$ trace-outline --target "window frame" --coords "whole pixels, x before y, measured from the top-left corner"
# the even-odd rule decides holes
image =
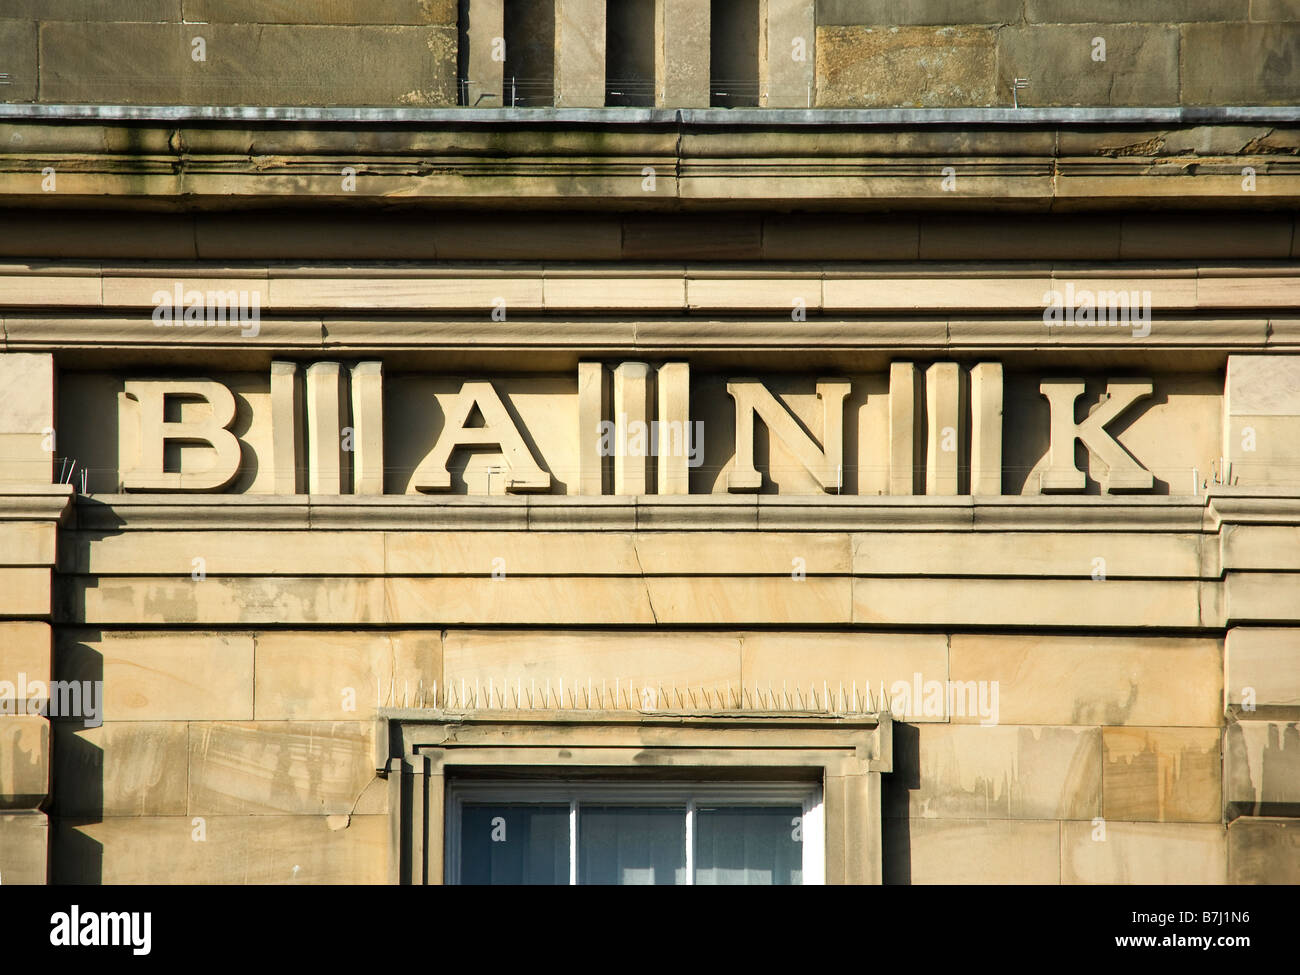
[[[725,710],[706,712],[612,709],[449,710],[438,708],[379,708],[376,714],[375,758],[377,774],[386,779],[389,818],[388,877],[391,884],[444,884],[448,826],[447,783],[460,779],[565,780],[617,780],[731,783],[809,783],[821,786],[824,845],[823,883],[878,884],[882,882],[881,775],[892,771],[892,719],[888,713]]]
[[[461,847],[463,807],[468,802],[501,805],[567,805],[569,809],[569,886],[578,885],[578,811],[582,803],[633,803],[639,806],[682,808],[685,816],[685,885],[695,885],[695,818],[699,806],[754,807],[798,804],[801,808],[802,850],[802,885],[823,885],[825,878],[825,833],[823,819],[823,790],[817,782],[768,781],[722,782],[711,780],[677,781],[629,781],[562,778],[533,780],[452,778],[446,782],[445,817],[444,884],[461,885]]]

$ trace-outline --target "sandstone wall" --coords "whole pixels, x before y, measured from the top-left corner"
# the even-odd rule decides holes
[[[1285,105],[1300,95],[1300,12],[1287,0],[1200,0],[1194,3],[1063,3],[1050,0],[982,0],[972,3],[848,0],[766,0],[736,14],[720,8],[717,18],[729,33],[710,42],[708,0],[685,7],[660,0],[653,41],[624,56],[623,20],[615,18],[615,79],[643,78],[654,55],[655,82],[638,86],[637,104],[683,107],[754,104],[766,107],[979,107],[1011,105],[1014,79],[1028,79],[1017,98],[1023,106]],[[0,37],[8,59],[0,99],[9,102],[142,104],[452,106],[460,102],[457,77],[470,80],[470,102],[481,107],[596,106],[606,104],[606,25],[603,6],[575,3],[553,21],[499,0],[414,0],[229,3],[201,0],[119,0],[91,5],[14,0],[0,9]],[[490,54],[496,36],[512,41],[504,65]],[[648,29],[648,12],[635,29]]]

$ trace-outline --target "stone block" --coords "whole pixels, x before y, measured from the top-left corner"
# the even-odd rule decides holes
[[[54,565],[58,527],[54,522],[15,522],[0,522],[0,566],[9,567],[34,566],[49,566]]]
[[[764,218],[762,230],[762,254],[765,259],[776,261],[811,260],[915,260],[918,256],[918,223],[915,217],[872,217],[856,214],[850,217],[826,215],[772,215]]]
[[[509,576],[492,580],[487,586],[480,578],[390,578],[383,580],[381,609],[389,622],[404,625],[443,624],[447,625],[534,624],[573,625],[596,624],[650,624],[656,620],[651,597],[643,580],[623,577],[551,578]],[[354,617],[337,622],[368,622]]]
[[[512,703],[517,692],[540,701],[549,681],[553,700],[562,681],[568,701],[576,687],[581,698],[589,687],[611,701],[616,691],[625,707],[629,687],[635,688],[634,699],[645,687],[704,687],[713,692],[738,685],[741,677],[741,642],[738,634],[639,631],[455,630],[447,631],[444,648],[445,683],[453,687],[455,695],[472,694],[477,683],[482,701],[487,699],[490,680],[497,696],[505,689]]]
[[[1293,104],[1300,99],[1300,77],[1292,67],[1300,60],[1300,22],[1283,23],[1183,24],[1182,29],[1181,101],[1183,105],[1270,105]]]
[[[1088,822],[1063,822],[1061,880],[1065,884],[1219,885],[1225,883],[1227,868],[1226,828],[1218,824],[1105,822],[1104,826]]]
[[[211,884],[382,884],[388,879],[389,816],[383,815],[324,816],[244,815],[205,815],[197,825],[189,815],[176,817],[112,817],[96,823],[64,818],[57,822],[51,870],[54,883],[110,884],[191,883],[198,877]]]
[[[187,774],[189,727],[185,722],[110,722],[95,728],[85,728],[79,723],[56,721],[54,725],[54,814],[64,817],[183,815],[187,812]]]
[[[67,629],[58,633],[55,658],[56,678],[66,680],[103,680],[102,717],[108,721],[249,720],[253,715],[253,676],[254,646],[252,634],[148,631],[94,631]]]
[[[80,576],[71,581],[66,594],[69,619],[90,624],[130,625],[143,623],[164,624],[234,625],[272,623],[360,624],[382,622],[385,618],[385,585],[397,590],[399,581],[379,578],[277,577],[270,583],[266,577],[208,577],[202,580],[123,576],[97,579],[95,586]]]
[[[235,534],[206,531],[168,531],[126,532],[105,536],[76,533],[65,534],[64,572],[102,576],[129,575],[178,575],[190,577],[201,567],[204,576],[243,575],[285,576],[300,575],[379,575],[385,571],[385,538],[381,532],[317,530],[307,531],[258,531]]]
[[[185,20],[191,23],[286,24],[375,25],[387,26],[408,25],[432,25],[455,26],[457,17],[457,0],[329,0],[323,3],[298,0],[184,0]]]
[[[667,623],[720,625],[819,624],[842,624],[850,622],[852,614],[851,580],[844,577],[809,577],[801,580],[790,577],[649,577],[643,580],[656,622]]]
[[[1157,22],[1168,23],[1231,21],[1246,20],[1249,0],[1147,0],[1139,5],[1120,0],[1026,0],[1024,15],[1027,22],[1040,24]]]
[[[1103,817],[1109,821],[1184,822],[1220,822],[1222,817],[1220,778],[1221,761],[1219,745],[1221,731],[1217,728],[1109,728],[1102,728],[1103,757]]]
[[[188,811],[191,815],[265,815],[284,813],[305,816],[347,815],[374,775],[373,723],[369,721],[327,722],[272,722],[244,723],[192,723],[189,728]]]
[[[909,808],[912,818],[970,819],[1090,819],[1100,814],[1102,798],[1101,731],[1097,728],[990,726],[926,724],[919,726],[919,787],[909,792]]]
[[[75,22],[42,22],[40,33],[41,98],[46,101],[77,103],[166,104],[373,105],[390,107],[455,104],[455,30],[448,27],[103,23]],[[195,60],[195,38],[203,38],[205,60]]]
[[[657,107],[677,108],[708,107],[710,75],[710,6],[693,0],[656,0],[655,62],[656,94]]]
[[[605,104],[605,68],[606,16],[604,0],[555,0],[555,36],[554,61],[555,107],[599,107]]]
[[[1222,555],[1222,565],[1225,570],[1245,570],[1300,571],[1300,528],[1287,525],[1245,525],[1223,524],[1219,533]]]
[[[816,107],[980,107],[1002,103],[995,89],[996,61],[994,31],[977,27],[903,27],[899,28],[841,27],[818,27],[816,34]]]
[[[950,674],[953,682],[998,682],[1000,720],[1012,725],[1066,725],[1147,726],[1214,725],[1220,721],[1221,645],[1217,639],[1150,636],[1139,640],[1129,637],[956,633],[950,637]],[[954,718],[969,723],[975,718]]]
[[[1229,819],[1239,815],[1261,816],[1300,816],[1300,722],[1276,722],[1261,720],[1242,720],[1228,725],[1224,743],[1224,802]]]
[[[1240,817],[1228,825],[1228,884],[1300,884],[1300,823],[1293,819],[1262,817]]]
[[[1060,880],[1060,823],[1051,821],[973,820],[912,818],[908,820],[886,819],[883,823],[885,884],[1058,884]]]
[[[856,692],[858,708],[873,709],[878,706],[882,696],[899,681],[912,686],[919,674],[923,689],[927,681],[945,682],[948,677],[947,639],[941,634],[855,632],[786,633],[757,631],[741,634],[741,676],[744,686],[752,690],[757,683],[761,692],[793,695],[798,687],[806,700],[811,686],[820,702],[827,691],[834,702],[850,701]],[[922,706],[909,707],[899,716],[910,722],[943,721],[949,716],[946,695],[939,714],[927,714]]]
[[[322,631],[294,632],[274,630],[256,634],[255,711],[256,720],[351,721],[367,719],[379,703],[399,705],[429,691],[442,674],[441,634],[437,631]]]
[[[1094,23],[1074,26],[1029,26],[1005,28],[997,32],[997,99],[993,104],[1009,104],[1013,78],[1030,78],[1030,86],[1018,95],[1021,106],[1079,105],[1084,106],[1168,105],[1179,104],[1179,33],[1176,27],[1164,25],[1139,26]],[[1104,61],[1098,56],[1102,53],[1097,37],[1104,41]]]
[[[7,20],[0,20],[0,49],[5,51],[5,72],[8,76],[8,84],[0,89],[0,100],[7,102],[30,102],[36,99],[38,87],[38,61],[37,24],[32,20]],[[5,17],[16,17],[20,15],[17,11],[11,12],[6,8]],[[39,185],[39,176],[33,175],[34,185]]]
[[[48,685],[52,672],[52,639],[50,623],[31,621],[0,622],[0,694],[9,695],[12,703],[8,704],[14,714],[27,714],[27,700],[40,700],[45,697],[33,683],[38,682]],[[8,682],[13,687],[7,687],[4,682]]]
[[[1244,486],[1291,486],[1300,463],[1300,356],[1270,355],[1233,355],[1228,358],[1224,402],[1223,455],[1231,463],[1234,483]]]
[[[948,25],[1003,24],[1020,22],[1022,14],[1022,0],[896,0],[816,0],[817,25],[823,26],[884,25]]]
[[[1243,214],[1211,220],[1201,215],[1170,214],[1155,216],[1138,214],[1123,217],[1119,255],[1124,261],[1162,260],[1278,258],[1285,259],[1290,256],[1291,233],[1286,220],[1267,214]]]
[[[1132,628],[1196,627],[1203,624],[1199,584],[1194,581],[1109,579],[1105,581],[1042,579],[1035,581],[1035,601],[1025,602],[1022,590],[995,579],[854,578],[853,583],[853,621],[864,624],[950,626],[1094,626]]]
[[[52,574],[48,568],[0,568],[0,617],[48,617],[51,612],[51,596]]]
[[[1234,627],[1228,630],[1224,661],[1225,701],[1227,708],[1249,718],[1251,706],[1262,716],[1270,715],[1270,709],[1300,709],[1300,629],[1276,627]]]
[[[58,452],[54,424],[55,396],[55,371],[52,354],[44,353],[0,353],[0,483],[51,484],[54,459]],[[5,28],[0,21],[0,38]]]
[[[35,809],[43,804],[50,790],[50,721],[39,715],[0,715],[0,809]]]
[[[7,886],[26,885],[45,885],[48,881],[49,826],[46,813],[33,810],[16,813],[0,814],[0,848],[3,852],[3,860],[0,864],[0,883]]]
[[[1227,574],[1224,586],[1224,610],[1228,623],[1285,623],[1300,622],[1300,573],[1250,572],[1235,572]]]
[[[767,0],[759,8],[766,9],[767,19],[759,35],[762,39],[759,62],[760,106],[771,108],[810,108],[814,106],[814,98],[816,27],[814,0]]]
[[[82,20],[102,22],[177,22],[181,20],[181,0],[114,0],[110,3],[98,4],[89,7],[80,0],[7,0],[4,10],[5,17],[20,17],[32,19],[68,21]]]

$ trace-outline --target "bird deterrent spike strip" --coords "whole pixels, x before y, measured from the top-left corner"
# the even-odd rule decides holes
[[[378,706],[444,710],[603,710],[694,712],[756,711],[799,714],[869,714],[891,709],[882,685],[878,696],[872,694],[868,680],[860,690],[857,681],[831,683],[827,681],[793,684],[740,684],[679,686],[656,683],[641,684],[618,677],[611,689],[606,680],[569,681],[569,690],[566,694],[563,679],[547,680],[540,689],[534,679],[526,686],[519,677],[498,683],[493,675],[484,686],[482,679],[439,682],[435,680],[426,688],[421,678],[412,697],[408,681],[399,688],[391,677],[387,695],[379,683]]]

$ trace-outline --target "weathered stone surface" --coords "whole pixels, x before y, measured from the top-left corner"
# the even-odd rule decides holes
[[[870,710],[880,705],[882,685],[886,695],[897,681],[912,686],[919,673],[923,689],[926,681],[944,681],[948,678],[947,640],[942,634],[858,633],[786,633],[758,631],[741,634],[741,675],[743,686],[752,689],[756,683],[762,692],[773,691],[780,697],[783,691],[792,697],[798,687],[802,699],[808,699],[810,687],[820,702],[828,694],[834,702],[849,702],[856,691],[858,708]],[[913,707],[910,699],[904,717],[908,722],[943,721],[950,715],[946,695],[938,714],[927,713],[923,700]]]
[[[1248,8],[1259,0],[1145,0],[1141,5],[1119,0],[1025,0],[1024,18],[1031,23],[1054,24],[1083,23],[1133,23],[1150,22],[1167,23],[1247,20]],[[1248,11],[1254,17],[1254,9]]]
[[[0,814],[0,847],[4,852],[4,861],[0,868],[0,883],[7,885],[45,885],[48,880],[49,823],[45,813],[33,810],[17,813]]]
[[[1220,782],[1221,759],[1219,745],[1221,731],[1217,728],[1103,728],[1103,815],[1109,821],[1188,822],[1220,822],[1222,813]]]
[[[0,568],[0,617],[48,617],[51,612],[51,589],[52,575],[50,570],[45,568]]]
[[[0,353],[0,483],[47,484],[51,481],[53,460],[57,452],[57,442],[54,436],[55,383],[53,355],[38,353]],[[0,21],[0,32],[5,29]]]
[[[554,74],[555,88],[554,104],[558,107],[599,107],[605,104],[606,18],[605,4],[599,0],[555,0]]]
[[[909,793],[909,811],[913,818],[966,819],[1089,819],[1100,814],[1102,794],[1101,729],[1086,728],[947,725],[929,724],[919,726],[920,787]]]
[[[41,98],[53,102],[97,102],[135,104],[265,104],[454,105],[455,33],[450,27],[410,27],[195,24],[145,24],[46,22],[40,28]],[[194,60],[193,38],[203,37],[207,60]]]
[[[998,682],[1000,720],[1008,724],[1132,725],[1143,726],[1217,725],[1221,719],[1221,646],[1217,640],[1200,638],[1073,636],[1029,634],[952,634],[949,666],[952,680]],[[953,718],[969,722],[973,718]]]
[[[1203,619],[1199,598],[1199,587],[1195,582],[1109,579],[1105,582],[1039,579],[1036,583],[1036,603],[1027,605],[1015,589],[996,579],[933,579],[859,578],[853,580],[853,621],[859,623],[929,625],[1042,625],[1136,627],[1198,626]]]
[[[1228,884],[1300,884],[1300,824],[1296,820],[1266,817],[1240,817],[1228,825]]]
[[[271,577],[208,577],[202,580],[121,576],[100,579],[95,587],[75,580],[66,594],[72,619],[80,622],[123,625],[142,622],[163,624],[190,623],[222,625],[285,623],[355,624],[381,622],[384,618],[384,580],[379,578]],[[396,590],[400,580],[390,580]]]
[[[881,25],[969,25],[1018,23],[1022,15],[1023,0],[889,0],[816,0],[816,17],[818,26]]]
[[[15,713],[26,713],[26,701],[30,698],[33,682],[48,682],[51,676],[52,662],[52,642],[51,629],[49,623],[29,621],[0,621],[0,681],[7,681],[13,685]],[[28,697],[18,698],[20,684],[28,689]]]
[[[1300,60],[1300,23],[1290,22],[1266,24],[1187,24],[1182,27],[1182,103],[1189,105],[1260,104],[1293,104],[1300,96],[1300,73],[1295,69]]]
[[[766,10],[767,20],[760,30],[760,36],[765,42],[759,57],[760,106],[774,108],[801,108],[814,106],[815,52],[816,37],[814,0],[768,0],[759,7]]]
[[[1225,705],[1245,717],[1250,717],[1250,709],[1281,708],[1300,708],[1300,630],[1293,628],[1267,627],[1234,627],[1228,630],[1225,652]]]
[[[386,882],[389,823],[386,815],[327,816],[217,815],[200,817],[202,824],[193,824],[194,817],[112,817],[96,823],[67,819],[57,821],[51,872],[54,883],[134,884],[149,883],[193,883],[196,877],[213,884],[377,884]]]
[[[1255,486],[1289,486],[1300,463],[1300,356],[1233,355],[1229,357],[1225,388],[1223,446],[1225,458],[1232,462],[1234,483]]]
[[[34,809],[44,802],[50,787],[50,721],[38,715],[24,716],[0,715],[0,809]]]
[[[714,692],[739,684],[741,676],[741,641],[735,634],[524,630],[452,630],[445,635],[443,695],[450,686],[459,699],[478,687],[481,700],[486,701],[490,684],[498,698],[505,691],[513,702],[517,691],[526,699],[530,692],[540,704],[549,680],[552,700],[557,699],[561,680],[569,702],[576,687],[581,698],[589,686],[610,701],[617,690],[625,706],[629,686],[636,688],[634,699],[645,687],[705,687]]]
[[[1047,821],[931,819],[916,818],[909,820],[887,819],[883,821],[885,884],[1058,884],[1060,880],[1060,823]]]
[[[187,809],[187,774],[189,726],[186,722],[109,722],[98,728],[86,728],[79,722],[55,721],[54,726],[54,814],[64,817],[184,815]]]
[[[457,0],[327,0],[323,2],[303,2],[296,0],[183,0],[185,20],[192,23],[286,24],[427,25],[456,25]]]
[[[1260,720],[1242,720],[1228,725],[1224,745],[1224,773],[1225,805],[1230,815],[1300,815],[1300,723],[1273,722]]]
[[[253,716],[253,637],[247,633],[105,631],[63,630],[57,635],[55,677],[68,680],[103,680],[103,718],[108,721],[250,720]]]
[[[88,6],[80,0],[7,0],[3,16],[45,20],[76,21],[81,20],[123,22],[173,22],[181,20],[182,0],[120,0]]]
[[[193,815],[248,814],[347,815],[374,775],[372,738],[373,726],[369,721],[342,722],[191,723],[189,741],[188,811]]]
[[[1068,884],[1224,884],[1227,870],[1227,832],[1222,825],[1178,823],[1163,824],[1106,822],[1104,826],[1090,822],[1063,822],[1061,881]]]
[[[35,100],[38,86],[37,69],[37,24],[30,20],[0,20],[0,48],[6,52],[4,71],[8,76],[8,84],[0,88],[0,100],[7,102],[23,102]],[[6,10],[5,15],[16,17],[20,15],[18,11],[10,13]],[[33,176],[35,182],[40,178]]]
[[[817,30],[816,98],[818,107],[884,107],[983,106],[1001,103],[995,90],[995,36],[992,30],[979,28],[927,27],[882,28],[822,27]]]
[[[1030,86],[1019,93],[1019,103],[1028,106],[1065,105],[1172,105],[1179,101],[1179,33],[1175,27],[1092,24],[1076,26],[1030,26],[1001,29],[997,34],[997,104],[1010,104],[1010,86],[1015,77],[1030,79]],[[1105,42],[1105,60],[1094,60],[1098,36]]]
[[[707,107],[709,103],[710,61],[710,6],[690,0],[658,0],[655,5],[656,24],[655,51],[656,105],[663,107]]]
[[[442,673],[441,634],[437,631],[390,631],[379,633],[360,631],[318,631],[302,632],[268,631],[256,634],[255,717],[260,721],[273,720],[352,721],[366,719],[380,703],[397,705],[431,689]]]

